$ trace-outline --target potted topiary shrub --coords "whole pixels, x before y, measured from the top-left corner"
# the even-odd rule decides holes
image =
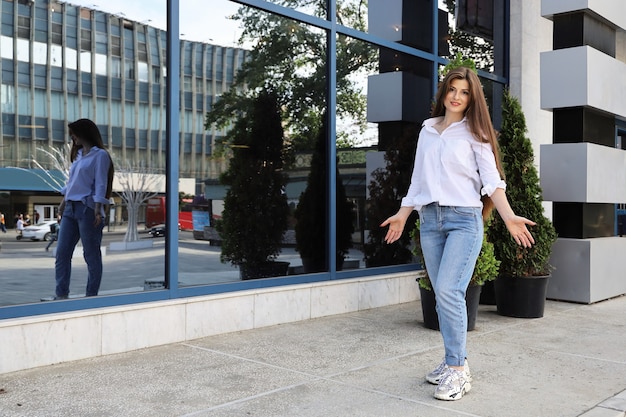
[[[482,287],[485,283],[495,280],[498,275],[500,265],[500,261],[495,257],[494,250],[494,246],[487,238],[487,231],[490,226],[490,221],[487,221],[481,249],[466,293],[466,305],[468,321],[467,326],[468,331],[474,330],[479,304],[479,300]],[[411,232],[411,237],[414,242],[413,254],[415,255],[417,261],[424,266],[424,270],[422,274],[417,280],[419,286],[421,303],[424,320],[424,326],[434,330],[439,330],[439,323],[436,308],[436,304],[435,295],[424,263],[419,234],[419,220],[417,220],[415,228]]]
[[[277,99],[271,92],[264,91],[252,100],[249,112],[238,119],[230,132],[233,155],[228,168],[220,178],[221,182],[229,187],[225,197],[222,219],[215,225],[222,239],[221,256],[222,262],[229,262],[240,267],[240,275],[242,279],[262,278],[287,274],[289,262],[274,262],[281,250],[283,236],[288,227],[289,208],[285,191],[286,177],[283,171],[283,142],[284,136]]]
[[[536,243],[530,248],[524,248],[516,244],[499,215],[494,217],[488,232],[488,238],[494,245],[495,256],[501,261],[499,276],[494,283],[497,309],[499,314],[512,317],[533,318],[543,317],[548,280],[550,273],[549,261],[553,244],[558,236],[550,220],[545,217],[542,202],[542,193],[534,160],[532,145],[526,135],[527,129],[524,115],[518,100],[505,90],[503,101],[503,115],[499,141],[507,186],[506,192],[513,211],[538,223],[530,230]]]
[[[328,270],[327,253],[327,223],[328,219],[327,198],[327,166],[326,159],[328,146],[327,135],[327,118],[324,113],[322,125],[320,129],[311,161],[311,169],[308,176],[306,189],[300,196],[297,208],[293,214],[297,221],[295,226],[296,250],[300,253],[305,273],[321,272]],[[345,257],[352,244],[353,223],[354,219],[353,204],[347,199],[344,187],[337,169],[336,182],[336,269],[341,271]]]

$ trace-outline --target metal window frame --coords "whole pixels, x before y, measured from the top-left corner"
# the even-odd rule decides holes
[[[32,316],[36,315],[133,304],[155,301],[221,293],[251,289],[275,287],[288,285],[411,271],[415,269],[415,264],[353,270],[337,272],[335,255],[336,245],[335,183],[336,179],[336,115],[334,111],[329,112],[328,181],[329,220],[327,226],[329,242],[328,247],[329,271],[324,273],[245,281],[240,282],[180,288],[178,278],[179,261],[178,256],[178,226],[179,133],[180,75],[180,53],[179,0],[167,0],[167,43],[166,128],[166,185],[167,209],[166,213],[167,237],[165,245],[165,270],[166,290],[150,291],[71,300],[60,303],[42,303],[0,307],[0,319]],[[336,108],[337,98],[336,61],[337,35],[344,35],[385,48],[433,62],[433,91],[436,91],[438,66],[444,64],[448,61],[438,56],[437,47],[438,4],[433,0],[434,23],[433,27],[434,53],[422,51],[338,24],[336,16],[336,0],[327,0],[328,19],[319,18],[263,0],[229,0],[234,3],[255,8],[319,28],[327,32],[328,109]],[[508,78],[480,71],[480,76],[504,85],[508,84]],[[508,51],[509,20],[505,18],[504,27],[504,49]],[[507,17],[509,0],[505,0]],[[506,64],[508,68],[508,58],[505,54]],[[508,76],[506,68],[504,74]]]

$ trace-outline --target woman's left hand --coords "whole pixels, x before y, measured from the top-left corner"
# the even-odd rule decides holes
[[[99,226],[102,222],[102,216],[98,211],[95,215],[94,226]]]
[[[509,232],[517,244],[526,248],[530,248],[535,242],[533,237],[529,230],[528,231],[527,225],[532,226],[536,225],[536,223],[526,218],[519,216],[514,216],[504,222]]]

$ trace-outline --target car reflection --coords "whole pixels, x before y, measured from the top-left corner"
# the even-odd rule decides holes
[[[148,233],[154,238],[162,236],[165,236],[166,226],[165,224],[158,224],[160,225],[153,226]],[[181,226],[179,222],[178,225],[178,230],[181,231]]]

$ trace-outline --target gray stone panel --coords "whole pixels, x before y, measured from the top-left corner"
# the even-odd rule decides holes
[[[626,151],[590,143],[541,144],[540,177],[544,200],[549,201],[591,203],[626,203]]]

